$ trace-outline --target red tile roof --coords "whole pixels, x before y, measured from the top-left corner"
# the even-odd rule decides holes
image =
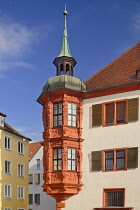
[[[32,159],[33,157],[42,145],[41,144],[41,140],[40,142],[30,143],[29,146],[29,159]]]
[[[87,88],[87,91],[93,91],[122,86],[125,86],[137,83],[138,81],[136,78],[136,70],[140,69],[140,42],[138,42],[138,43],[128,50],[123,54],[106,66],[99,71],[84,82]]]

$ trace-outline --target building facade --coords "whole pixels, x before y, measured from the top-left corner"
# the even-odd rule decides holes
[[[7,116],[2,113],[0,113],[0,165],[0,209],[3,210],[27,210],[28,208],[28,151],[29,153],[28,147],[29,141],[32,140],[28,138],[19,133],[13,128],[5,122],[5,117]]]
[[[29,209],[32,210],[55,210],[56,203],[55,199],[50,196],[51,195],[46,195],[45,191],[44,193],[41,186],[43,185],[43,164],[42,160],[43,156],[43,148],[41,144],[41,142],[36,142],[34,143],[30,143],[29,146],[29,157],[30,161],[29,162]]]
[[[73,76],[73,70],[76,63],[75,59],[71,56],[68,43],[66,20],[67,11],[65,9],[64,14],[65,23],[64,26],[64,32],[61,51],[59,56],[53,62],[57,70],[56,77],[50,78],[43,88],[42,92],[37,101],[43,106],[43,124],[44,128],[43,135],[44,140],[43,143],[43,154],[44,172],[43,176],[44,182],[43,187],[45,192],[56,199],[56,210],[64,209],[68,210],[74,209],[79,210],[123,210],[139,210],[140,203],[139,199],[140,191],[140,184],[139,180],[140,168],[139,164],[140,156],[139,128],[140,124],[139,100],[140,96],[140,43],[138,43],[115,60],[87,80],[83,84],[80,79]]]

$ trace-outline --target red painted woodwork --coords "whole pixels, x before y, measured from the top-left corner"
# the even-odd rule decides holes
[[[43,112],[42,116],[44,129],[43,136],[44,141],[42,142],[43,148],[44,146],[43,157],[44,172],[43,176],[44,182],[43,186],[43,191],[55,198],[57,202],[56,209],[59,210],[65,207],[65,203],[61,202],[76,194],[81,190],[83,184],[81,180],[82,176],[82,145],[83,139],[81,138],[82,132],[82,116],[83,112],[82,107],[82,93],[74,91],[68,90],[58,90],[60,91],[49,92],[44,94],[41,98],[39,102],[43,105]],[[53,127],[53,104],[59,102],[63,103],[63,121],[62,126],[57,127]],[[68,126],[68,102],[77,104],[77,127],[72,127]],[[53,171],[53,148],[62,148],[62,171]],[[76,171],[68,171],[67,166],[67,148],[76,148]]]

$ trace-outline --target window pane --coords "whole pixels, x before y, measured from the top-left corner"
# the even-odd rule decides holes
[[[76,169],[75,165],[72,165],[72,171],[75,171]]]
[[[113,170],[113,159],[107,159],[106,162],[106,170]]]
[[[106,125],[112,125],[114,122],[114,104],[106,104]]]
[[[124,157],[124,150],[120,151],[115,152],[117,153],[117,158]]]
[[[118,159],[117,160],[117,166],[116,167],[118,168],[115,168],[119,170],[120,169],[124,169],[124,159],[122,158]]]
[[[113,158],[114,152],[106,152],[106,158],[108,159],[109,158]]]
[[[116,113],[117,117],[116,115],[116,120],[117,124],[122,123],[126,122],[125,121],[125,102],[119,102],[121,103],[116,103],[117,112]]]

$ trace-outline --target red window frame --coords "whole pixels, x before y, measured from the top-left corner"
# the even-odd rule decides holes
[[[108,207],[111,205],[108,205],[108,193],[111,192],[122,192],[123,193],[122,200],[122,206],[112,206],[115,207],[119,207],[117,208],[121,207],[124,207],[125,205],[125,188],[112,188],[110,189],[103,189],[103,205],[104,207]]]
[[[102,158],[103,156],[102,161],[103,159],[102,167],[103,165],[102,171],[106,172],[111,171],[120,171],[125,170],[127,169],[126,162],[127,161],[126,158],[127,157],[126,152],[127,151],[126,148],[117,148],[115,149],[111,149],[103,150],[102,153]],[[124,159],[124,163],[124,168],[118,169],[117,168],[117,160],[120,160],[118,159]],[[113,160],[112,163],[112,169],[107,169],[107,160]],[[117,158],[117,152],[118,152],[120,151],[124,151],[124,157],[124,158],[123,157],[123,156],[119,156],[119,154]],[[108,158],[107,156],[107,152],[108,154],[112,152],[113,152],[113,158],[111,157]]]
[[[104,103],[103,104],[103,120],[102,125],[105,126],[110,126],[117,125],[126,124],[127,122],[127,100],[125,99],[123,100],[112,101]],[[119,119],[117,123],[117,115],[119,118],[118,114],[119,116],[119,112],[117,112],[117,104],[122,104],[120,103],[124,103],[124,113],[122,112],[124,116],[124,121],[122,120],[121,119],[119,123]],[[111,107],[109,108],[108,106],[108,110],[110,109],[110,114],[109,112],[110,116],[108,116],[109,119],[109,117],[112,118],[112,122],[108,122],[107,124],[107,108],[108,105],[112,105],[112,109],[111,111]],[[112,114],[111,112],[112,111]],[[120,114],[121,116],[121,113]],[[122,121],[124,122],[121,122]]]

